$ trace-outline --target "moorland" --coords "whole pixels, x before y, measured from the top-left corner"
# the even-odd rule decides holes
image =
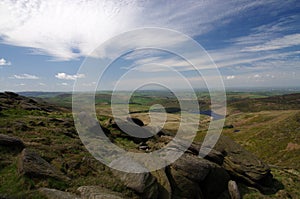
[[[193,143],[182,157],[167,167],[157,171],[141,174],[127,174],[111,169],[94,158],[87,150],[80,139],[74,125],[72,111],[72,93],[58,93],[29,92],[19,93],[5,92],[0,94],[0,198],[231,198],[236,194],[230,183],[237,185],[239,194],[243,198],[300,198],[300,93],[282,92],[227,92],[227,112],[221,137],[216,145],[206,157],[200,159],[198,155],[200,146],[206,134],[209,124],[213,118],[210,114],[210,98],[208,92],[198,92],[197,95],[200,109],[199,113],[200,121],[198,131]],[[129,151],[140,153],[149,153],[165,146],[175,136],[180,120],[181,111],[178,101],[172,93],[160,91],[141,91],[136,93],[131,97],[129,107],[130,115],[134,120],[134,125],[145,126],[150,123],[149,114],[149,109],[152,105],[161,104],[167,112],[167,120],[162,130],[156,135],[147,139],[136,139],[123,132],[116,124],[111,112],[111,91],[97,93],[95,99],[97,117],[102,128],[113,143]]]

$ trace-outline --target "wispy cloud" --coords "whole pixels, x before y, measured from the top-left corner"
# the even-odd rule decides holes
[[[280,38],[276,38],[270,41],[263,43],[264,44],[253,46],[247,47],[243,50],[246,51],[252,52],[259,51],[278,50],[281,49],[300,45],[300,34],[294,34],[290,35],[287,35]]]
[[[83,78],[86,76],[83,74],[79,74],[71,75],[64,73],[59,73],[55,75],[56,78],[64,80],[75,80],[79,78]]]
[[[185,1],[165,1],[163,4],[156,1],[134,1],[80,0],[64,0],[59,2],[30,0],[26,1],[19,0],[15,1],[3,0],[0,4],[0,35],[2,43],[33,48],[33,53],[51,55],[54,59],[61,60],[67,60],[74,59],[81,56],[86,56],[99,45],[111,37],[125,31],[141,27],[158,27],[169,28],[181,31],[191,36],[202,35],[231,21],[237,15],[241,12],[260,6],[275,3],[272,1],[252,1],[248,0],[235,2],[214,0],[210,1],[189,0]]]
[[[297,25],[299,20],[300,20],[300,16],[298,15],[290,15],[288,16],[281,17],[277,20],[273,21],[269,23],[258,26],[251,29],[250,30],[248,35],[242,36],[235,38],[229,40],[229,42],[239,46],[252,46],[265,43],[276,38],[280,38],[288,32],[294,32],[298,30],[300,25]]]
[[[290,47],[295,47],[300,45],[300,34],[292,32],[299,30],[300,26],[298,23],[300,16],[296,15],[284,15],[286,16],[277,18],[271,22],[251,28],[247,35],[239,36],[226,41],[226,45],[221,48],[212,49],[208,51],[209,54],[212,58],[219,68],[227,68],[232,70],[232,74],[236,74],[266,70],[284,68],[298,68],[300,51],[297,51],[296,48],[292,49]],[[154,72],[168,71],[167,66],[175,68],[180,71],[184,71],[195,70],[188,62],[177,58],[165,56],[150,51],[144,52],[138,52],[138,51],[128,55],[125,59],[134,60],[134,62],[131,67],[140,66],[135,68],[135,70]],[[192,59],[190,61],[199,64],[195,66],[198,69],[208,69],[214,67],[211,61],[206,58],[198,54],[194,54]],[[271,7],[278,6],[276,2],[273,2]],[[270,9],[268,6],[266,9]]]
[[[20,75],[15,75],[12,77],[10,78],[17,79],[22,79],[33,80],[40,79],[40,78],[34,75],[26,74],[22,74]]]
[[[7,66],[11,65],[11,62],[6,60],[7,59],[1,58],[0,61],[0,66]]]

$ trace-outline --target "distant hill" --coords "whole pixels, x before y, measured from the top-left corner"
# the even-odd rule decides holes
[[[17,93],[23,96],[29,97],[33,97],[46,98],[55,97],[59,95],[66,93],[64,92],[19,92]]]
[[[64,109],[53,104],[50,104],[40,99],[30,98],[23,96],[20,95],[16,93],[10,92],[3,92],[5,93],[0,93],[0,106],[2,110],[11,109],[19,109],[31,111],[33,110],[40,111],[49,111],[47,112],[56,111],[63,111]]]
[[[300,93],[292,93],[294,94],[289,94],[272,96],[263,98],[253,98],[233,99],[229,101],[228,102],[228,106],[232,108],[234,110],[236,110],[244,112],[257,112],[267,110],[299,110],[300,108]]]

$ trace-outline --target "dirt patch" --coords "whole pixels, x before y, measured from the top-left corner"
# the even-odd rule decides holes
[[[292,142],[288,143],[287,147],[286,148],[287,151],[298,150],[300,149],[300,145],[296,143],[290,143]]]

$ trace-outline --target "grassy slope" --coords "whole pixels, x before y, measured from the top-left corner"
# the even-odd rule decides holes
[[[284,111],[264,111],[257,113],[240,113],[229,116],[226,121],[227,125],[233,124],[234,128],[232,129],[226,129],[222,132],[229,135],[249,150],[271,164],[283,167],[292,168],[300,170],[300,150],[296,148],[300,143],[300,111],[296,110],[286,110]],[[294,147],[288,147],[288,145],[294,145]],[[240,132],[233,132],[238,131]]]
[[[234,128],[228,128],[224,129],[223,133],[231,137],[269,164],[273,165],[272,170],[273,176],[284,184],[284,190],[274,195],[268,196],[264,196],[255,190],[241,187],[244,198],[297,198],[300,194],[300,177],[299,173],[300,167],[300,149],[295,149],[287,147],[290,142],[296,147],[300,142],[300,109],[297,103],[300,96],[276,97],[272,96],[268,97],[262,94],[248,93],[230,93],[229,98],[229,115],[226,121],[227,125],[233,125]],[[85,157],[89,157],[88,153],[82,150],[79,139],[75,142],[62,132],[63,126],[49,122],[49,118],[58,118],[62,120],[71,119],[71,113],[54,112],[50,114],[39,111],[7,110],[0,120],[0,133],[8,133],[20,137],[29,144],[29,148],[33,148],[60,170],[64,171],[65,164],[69,162],[79,162]],[[83,166],[78,169],[71,170],[65,172],[75,176],[72,184],[66,185],[57,185],[53,182],[51,186],[63,189],[74,191],[78,186],[98,184],[126,193],[126,189],[120,184],[112,179],[109,172],[103,167],[103,173],[93,172],[89,174],[85,173],[86,177],[79,177],[89,169]],[[12,171],[16,170],[13,157],[10,166],[6,166],[0,170],[0,194],[6,189],[7,177],[11,179],[8,183],[12,184],[16,183],[18,191],[24,191],[28,194],[34,194],[34,191],[26,192],[33,186],[40,186],[23,178],[19,179]],[[134,111],[138,111],[148,109],[153,102],[167,103],[164,95],[163,98],[156,97],[157,100],[149,101],[149,96],[136,96],[130,108]],[[110,115],[110,109],[108,105],[99,105],[97,107],[97,111],[101,116],[104,121],[105,119],[104,115]],[[201,124],[200,129],[199,137],[203,137],[208,124],[207,121]],[[46,127],[37,127],[31,124],[31,121],[37,122],[42,121],[46,123]],[[99,98],[99,103],[108,99],[107,95]],[[22,131],[22,124],[31,128]],[[49,152],[49,140],[53,150]],[[60,102],[59,97],[52,102]],[[141,118],[145,117],[141,112]],[[62,153],[66,154],[61,158]],[[9,172],[12,176],[7,176]],[[207,120],[206,116],[203,120]],[[236,130],[240,132],[233,132]]]
[[[290,94],[282,96],[262,96],[260,93],[256,98],[254,94],[244,93],[229,93],[228,100],[228,117],[226,118],[225,127],[222,133],[232,138],[271,166],[274,177],[282,183],[282,189],[278,193],[268,196],[260,194],[257,190],[246,187],[240,187],[242,192],[243,198],[249,199],[264,198],[262,199],[285,198],[300,198],[300,102],[300,94]],[[203,122],[196,138],[200,142],[205,135],[207,127]]]
[[[72,117],[71,113],[67,111],[49,112],[35,110],[29,111],[17,108],[12,108],[1,111],[0,122],[0,133],[21,138],[25,143],[26,147],[35,151],[39,154],[46,160],[59,170],[60,170],[73,180],[65,183],[50,179],[31,179],[21,176],[17,172],[17,153],[11,153],[4,148],[0,148],[1,157],[0,160],[0,196],[4,195],[15,198],[43,198],[35,189],[41,187],[46,187],[75,192],[79,186],[97,185],[105,187],[115,191],[120,192],[130,197],[134,197],[131,192],[119,181],[115,178],[113,178],[111,172],[108,168],[101,164],[90,155],[82,145],[73,126]]]

